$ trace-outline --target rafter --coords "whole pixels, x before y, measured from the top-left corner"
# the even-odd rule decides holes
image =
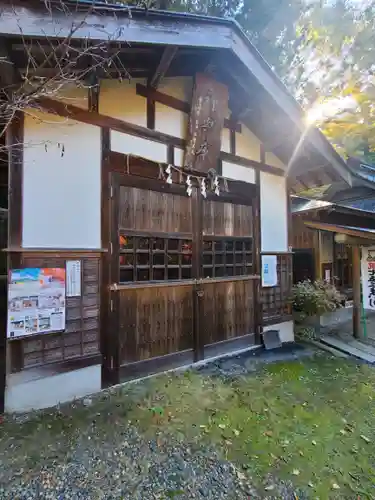
[[[167,46],[164,50],[158,65],[154,73],[149,81],[149,87],[154,88],[152,89],[157,89],[163,79],[169,68],[177,52],[178,47],[173,45],[171,46]]]

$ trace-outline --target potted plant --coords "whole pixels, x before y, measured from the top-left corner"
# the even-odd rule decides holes
[[[295,285],[292,289],[292,295],[291,299],[294,317],[297,325],[297,333],[310,337],[315,337],[320,334],[323,328],[328,328],[341,321],[337,311],[342,308],[343,299],[342,295],[333,284],[322,280],[317,280],[313,282],[309,280],[305,280]]]

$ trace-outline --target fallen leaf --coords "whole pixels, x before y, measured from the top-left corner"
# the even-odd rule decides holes
[[[244,480],[246,479],[246,475],[243,473],[239,471],[237,471],[237,476],[239,480]]]
[[[312,444],[315,446],[317,444],[315,440],[312,440]]]
[[[304,456],[304,454],[302,450],[300,450],[299,453],[300,456]]]
[[[266,431],[265,430],[264,435],[271,437],[273,434],[273,432],[271,431]]]
[[[266,491],[270,491],[274,490],[275,486],[273,485],[269,485],[264,488]]]
[[[337,490],[341,488],[340,487],[337,483],[333,483],[332,486],[332,488]]]
[[[301,472],[297,469],[294,469],[292,472],[293,475],[298,476],[300,473]]]
[[[369,438],[364,435],[360,435],[360,436],[366,443],[370,443],[371,442]]]

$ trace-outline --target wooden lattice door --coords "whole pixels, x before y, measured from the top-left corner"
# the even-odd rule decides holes
[[[209,353],[211,347],[216,346],[214,352],[218,352],[216,344],[241,339],[241,345],[248,345],[255,342],[255,313],[254,302],[258,277],[254,276],[254,263],[253,212],[251,200],[225,201],[220,198],[210,195],[202,201],[201,234],[202,241],[201,264],[200,269],[201,277],[200,286],[201,294],[200,321],[205,351]]]
[[[115,341],[112,347],[114,363],[118,366],[119,380],[203,358],[207,346],[250,335],[246,343],[253,342],[255,329],[254,310],[253,243],[252,206],[230,200],[204,200],[196,187],[191,197],[187,196],[185,186],[117,174],[113,174],[113,190],[111,244],[111,328]]]

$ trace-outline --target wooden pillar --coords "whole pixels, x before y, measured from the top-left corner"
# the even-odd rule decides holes
[[[353,335],[356,339],[361,337],[361,278],[360,274],[361,262],[360,248],[357,244],[352,247],[352,259],[353,281]]]

